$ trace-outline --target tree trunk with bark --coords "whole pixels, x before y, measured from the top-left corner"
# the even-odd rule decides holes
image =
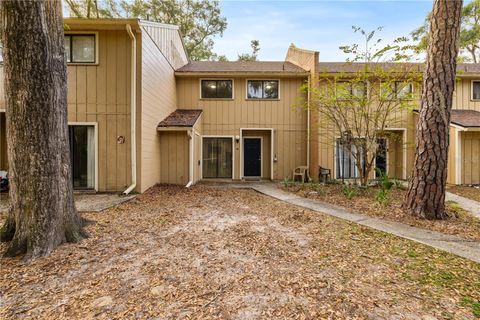
[[[416,216],[428,219],[442,219],[446,218],[444,201],[445,197],[445,188],[447,176],[447,166],[449,142],[449,133],[450,117],[456,72],[456,63],[458,51],[458,42],[461,18],[462,0],[435,0],[430,22],[430,29],[423,83],[421,107],[417,128],[415,158],[412,177],[403,206],[407,211]]]
[[[64,49],[63,23],[61,2],[54,0],[37,0],[33,1],[1,1],[4,48],[4,64],[7,134],[11,206],[6,222],[0,232],[1,240],[10,242],[5,254],[9,256],[24,254],[27,260],[48,254],[63,242],[77,242],[86,236],[82,228],[82,221],[75,207],[71,177],[71,166],[68,142],[67,101],[67,76]]]

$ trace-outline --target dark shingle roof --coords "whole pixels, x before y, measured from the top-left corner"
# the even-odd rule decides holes
[[[177,109],[160,122],[158,125],[159,128],[170,127],[192,127],[195,123],[201,114],[202,110],[178,109]]]
[[[479,111],[471,110],[463,110],[453,109],[451,113],[451,123],[463,127],[467,128],[472,127],[480,127],[480,113]]]
[[[201,73],[230,72],[234,73],[236,72],[259,73],[306,73],[307,71],[292,63],[283,61],[229,61],[225,62],[221,61],[193,61],[175,71],[180,72],[189,72],[193,73],[197,72]]]
[[[317,62],[317,68],[318,72],[323,73],[348,73],[357,72],[363,69],[366,64],[359,62],[350,63],[344,62]],[[389,62],[391,63],[385,62],[387,63],[380,63],[374,64],[380,67],[386,71],[399,70],[407,70],[413,72],[423,72],[424,67],[424,63],[397,62],[399,63]],[[480,63],[461,63],[457,65],[457,75],[466,74],[480,74]]]
[[[461,109],[452,109],[451,112],[451,124],[457,125],[466,128],[471,128],[480,127],[480,111]],[[416,113],[420,113],[420,110],[416,109],[412,110]]]

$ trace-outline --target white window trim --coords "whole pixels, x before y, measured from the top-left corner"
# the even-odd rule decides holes
[[[249,101],[279,101],[281,98],[281,80],[278,78],[274,79],[254,78],[247,78],[245,81],[245,99]],[[278,96],[279,97],[270,99],[271,98],[248,98],[248,81],[278,81]]]
[[[416,98],[414,97],[415,91],[415,87],[414,82],[410,81],[408,81],[394,80],[393,83],[403,83],[408,84],[410,85],[412,90],[411,93],[412,96],[409,98],[399,98],[398,96],[398,92],[395,92],[395,97],[392,99],[386,99],[389,100],[405,100],[403,101],[413,100]],[[386,83],[384,82],[380,82],[380,88],[382,91],[382,83]],[[383,95],[383,93],[384,92],[380,91],[380,95]],[[397,89],[396,87],[395,89]]]
[[[94,130],[95,150],[95,176],[94,189],[97,193],[98,191],[98,175],[99,177],[98,170],[98,159],[99,161],[98,154],[98,148],[99,150],[98,141],[98,122],[68,122],[68,126],[94,126]]]
[[[480,83],[480,80],[471,80],[471,92],[470,97],[471,101],[480,101],[480,98],[476,99],[474,99],[473,94],[474,90],[473,89],[474,83]]]
[[[199,81],[199,94],[200,100],[211,100],[216,101],[214,100],[221,101],[229,101],[234,100],[235,96],[235,80],[232,78],[200,78]],[[202,81],[220,81],[223,80],[227,80],[232,81],[232,97],[230,98],[203,98],[202,93]]]
[[[233,180],[235,175],[235,136],[229,135],[201,135],[201,140],[200,161],[200,179],[202,180],[204,179],[203,174],[203,148],[204,138],[231,138],[232,140],[232,175],[231,179]],[[206,179],[215,180],[215,178],[204,178]],[[219,178],[216,180],[221,179],[225,179],[223,178]]]
[[[95,62],[91,63],[92,62],[67,62],[68,67],[69,66],[95,66],[99,64],[99,33],[96,31],[68,31],[64,33],[64,36],[68,36],[73,35],[71,36],[78,35],[94,35],[95,37]],[[72,42],[70,44],[72,47]]]

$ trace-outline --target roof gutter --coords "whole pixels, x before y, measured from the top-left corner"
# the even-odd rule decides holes
[[[132,183],[122,194],[127,195],[136,188],[137,183],[137,179],[136,148],[136,61],[136,38],[129,23],[126,27],[127,32],[132,40],[132,50],[131,73],[131,136],[131,175]]]

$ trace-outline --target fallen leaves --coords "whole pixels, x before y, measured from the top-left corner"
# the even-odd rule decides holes
[[[465,296],[474,301],[480,299],[480,265],[430,248],[281,202],[248,190],[234,190],[197,186],[190,189],[171,186],[158,186],[124,205],[99,213],[89,213],[82,215],[94,222],[86,226],[91,237],[79,243],[62,245],[50,256],[25,265],[18,259],[2,259],[0,278],[0,319],[34,318],[77,319],[103,318],[116,319],[130,318],[191,319],[306,319],[420,318],[431,315],[441,320],[443,314],[451,314],[452,318],[473,319],[471,304],[460,303]]]

